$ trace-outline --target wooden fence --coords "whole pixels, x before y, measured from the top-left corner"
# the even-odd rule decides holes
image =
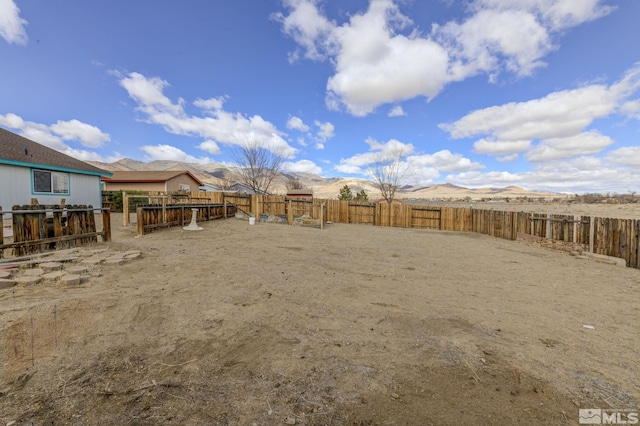
[[[4,220],[4,216],[11,215],[11,237],[5,236],[10,242],[5,243],[5,237],[4,226],[0,226],[0,258],[4,257],[4,250],[11,248],[15,256],[21,256],[45,251],[53,249],[67,248],[96,242],[99,235],[103,241],[111,241],[111,235],[110,214],[109,209],[95,209],[91,206],[81,205],[77,206],[69,205],[62,208],[58,206],[26,205],[24,206],[15,206],[9,211],[3,211],[0,206],[0,225]],[[102,231],[97,232],[95,217],[95,211],[100,211],[103,223]]]
[[[219,219],[234,215],[237,211],[236,207],[230,204],[182,204],[169,206],[157,205],[137,206],[137,235],[141,236],[161,228],[177,226],[186,226],[191,222],[194,210],[196,214],[196,221],[201,222]]]
[[[289,215],[289,208],[296,214],[305,214],[317,220],[322,217],[321,222],[363,224],[374,226],[384,226],[481,233],[498,238],[513,240],[529,237],[566,244],[567,249],[577,249],[591,253],[624,259],[629,267],[640,268],[640,219],[619,219],[584,216],[545,214],[464,208],[363,202],[353,200],[349,201],[316,199],[312,201],[291,200],[284,196],[249,195],[202,192],[191,194],[212,203],[226,203],[257,217],[262,214]]]

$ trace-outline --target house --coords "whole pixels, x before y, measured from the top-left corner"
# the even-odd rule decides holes
[[[15,205],[26,205],[31,204],[32,199],[37,199],[40,205],[60,205],[63,201],[68,205],[91,205],[96,208],[102,208],[100,180],[102,176],[110,176],[108,172],[4,129],[0,128],[0,206],[5,210],[10,210]]]
[[[312,201],[313,199],[313,190],[311,189],[288,189],[286,194],[287,198],[294,200],[299,200]]]
[[[102,178],[103,188],[104,191],[142,191],[175,192],[179,191],[192,192],[198,192],[199,187],[203,186],[203,182],[201,181],[189,171],[116,171],[109,177]]]

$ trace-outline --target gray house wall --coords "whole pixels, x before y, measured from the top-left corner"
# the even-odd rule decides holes
[[[80,174],[69,172],[69,194],[50,194],[34,193],[33,188],[32,168],[12,165],[0,164],[0,205],[3,210],[10,210],[15,205],[30,205],[32,198],[36,198],[40,204],[51,205],[60,204],[63,197],[67,205],[74,204],[91,205],[97,208],[102,208],[102,200],[100,186],[100,176]],[[39,170],[48,170],[46,166],[35,168]]]

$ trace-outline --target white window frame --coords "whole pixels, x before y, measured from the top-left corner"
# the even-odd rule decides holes
[[[70,195],[70,174],[65,172],[54,171],[38,169],[32,169],[31,175],[32,181],[32,190],[33,194],[62,195]]]

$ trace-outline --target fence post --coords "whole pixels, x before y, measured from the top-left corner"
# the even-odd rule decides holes
[[[103,228],[103,238],[104,242],[108,242],[111,241],[111,228],[110,213],[110,209],[106,208],[108,209],[106,209],[102,211]]]
[[[167,202],[167,198],[166,196],[162,196],[161,201],[162,199],[162,222],[165,223],[167,222],[167,215],[166,210]]]
[[[144,234],[144,224],[145,220],[142,207],[137,207],[136,209],[137,221],[136,219],[137,225],[137,236],[143,236]]]
[[[595,218],[594,216],[590,216],[589,233],[589,251],[590,253],[594,253],[594,241],[595,235],[594,237],[595,229]]]
[[[123,216],[123,226],[126,226],[125,227],[129,225],[129,205],[128,196],[126,193],[126,191],[122,191],[122,196]]]

